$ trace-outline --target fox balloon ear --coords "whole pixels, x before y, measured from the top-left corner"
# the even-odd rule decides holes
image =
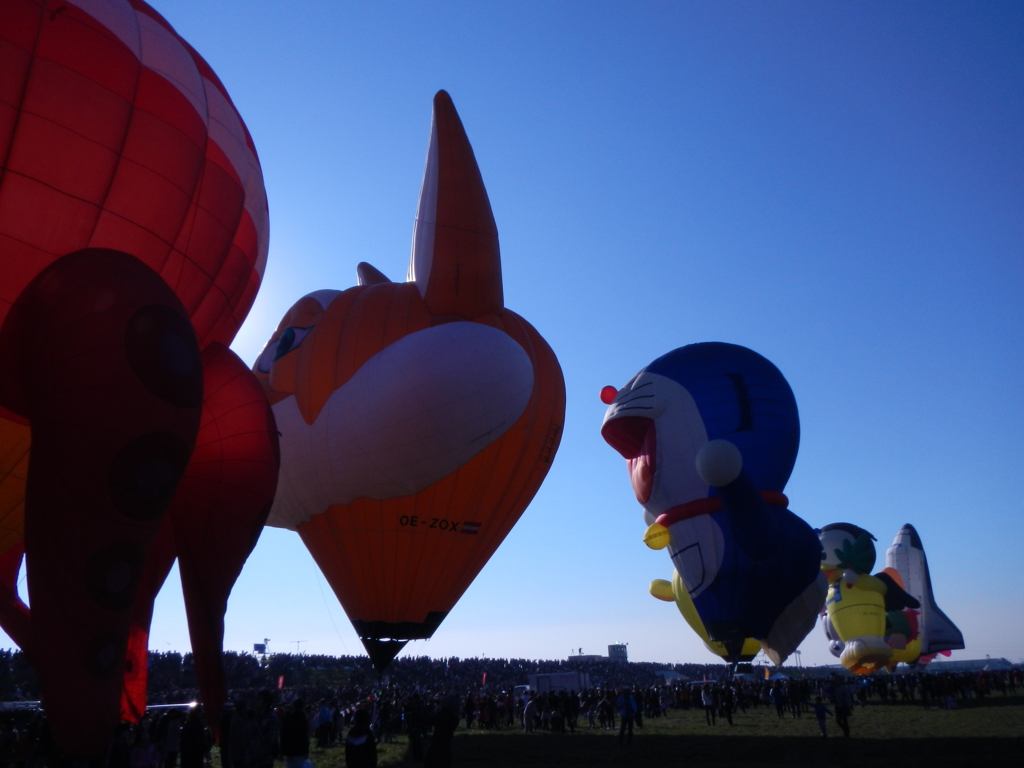
[[[416,284],[432,315],[454,315],[469,319],[488,313],[498,313],[504,308],[498,235],[486,190],[469,140],[449,95],[443,89],[434,96],[431,136],[413,236],[408,279]]]
[[[357,266],[357,284],[361,286],[373,284],[382,284],[391,282],[383,273],[371,265],[365,262],[360,262]]]

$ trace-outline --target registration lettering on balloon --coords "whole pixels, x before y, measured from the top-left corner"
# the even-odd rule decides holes
[[[302,298],[287,312],[253,367],[272,405],[281,436],[282,460],[279,487],[267,524],[297,531],[330,583],[378,670],[383,670],[410,639],[429,638],[530,503],[551,465],[564,423],[565,393],[561,370],[552,350],[534,328],[504,305],[497,230],[475,156],[450,97],[443,90],[435,96],[433,120],[406,282],[393,282],[368,263],[356,266],[357,285],[344,291],[319,290]]]
[[[821,547],[809,525],[790,511],[783,490],[794,465],[799,441],[799,421],[793,393],[782,374],[770,361],[743,346],[721,343],[700,343],[679,348],[653,361],[621,388],[606,386],[600,398],[608,406],[601,432],[605,440],[626,459],[631,483],[648,527],[643,539],[650,548],[668,550],[675,568],[672,580],[654,580],[649,589],[656,598],[676,603],[685,620],[713,652],[731,662],[750,660],[761,650],[778,666],[792,653],[814,625],[825,598],[826,582],[819,570]]]
[[[421,519],[417,516],[403,515],[399,517],[399,525],[428,530],[456,533],[479,533],[479,523],[466,523],[467,530],[461,529],[462,521],[455,521],[444,518],[434,517],[427,519]]]
[[[0,120],[0,448],[0,558],[4,582],[0,594],[0,622],[29,656],[39,676],[48,724],[58,748],[70,760],[101,758],[118,721],[139,719],[146,707],[147,645],[154,596],[178,558],[201,699],[214,725],[225,691],[221,652],[225,601],[269,510],[277,479],[276,431],[265,394],[245,365],[227,348],[252,305],[265,267],[269,235],[267,203],[259,161],[247,129],[211,66],[144,0],[3,0],[0,22],[5,119]],[[31,610],[18,598],[17,579],[24,553]]]

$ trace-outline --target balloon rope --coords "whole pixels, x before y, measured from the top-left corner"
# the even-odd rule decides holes
[[[338,629],[330,609],[319,578],[319,567],[314,563],[313,566],[318,586],[327,612],[338,638],[342,645],[346,655],[349,655],[347,647]]]

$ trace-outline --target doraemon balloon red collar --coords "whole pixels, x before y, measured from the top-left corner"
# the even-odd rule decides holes
[[[793,393],[779,370],[763,356],[739,345],[714,342],[688,345],[656,359],[613,395],[606,386],[601,399],[609,403],[602,429],[602,437],[626,459],[633,488],[650,528],[645,539],[658,549],[666,545],[711,639],[733,644],[754,636],[775,662],[780,664],[812,628],[827,589],[820,575],[820,545],[811,527],[787,509],[788,500],[782,492],[792,471],[799,443],[799,418]]]

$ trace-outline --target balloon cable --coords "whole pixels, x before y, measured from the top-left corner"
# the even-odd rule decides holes
[[[319,578],[319,569],[314,562],[313,566],[318,586],[327,612],[338,638],[341,643],[346,655],[349,655],[346,645],[338,629],[331,612]]]

